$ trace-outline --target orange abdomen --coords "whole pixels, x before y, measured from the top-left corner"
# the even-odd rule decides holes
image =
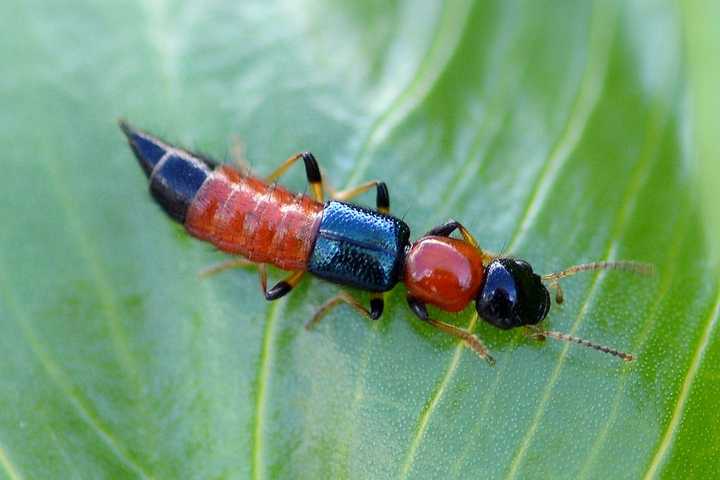
[[[241,175],[237,170],[225,165],[216,169],[206,180],[190,204],[185,222],[186,229],[193,236],[210,242],[222,251],[241,255],[255,262],[272,264],[284,270],[305,270],[322,217],[323,205],[302,194],[294,194],[276,184],[268,184],[257,178]]]

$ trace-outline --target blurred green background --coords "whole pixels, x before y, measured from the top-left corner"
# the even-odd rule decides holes
[[[383,0],[59,2],[5,0],[1,7],[0,140],[3,148],[0,199],[0,477],[19,478],[707,478],[717,474],[720,422],[715,408],[720,391],[718,321],[720,307],[717,119],[720,66],[720,8],[716,1],[387,1]],[[406,220],[417,235],[452,216],[466,224],[486,248],[525,257],[542,273],[591,260],[634,259],[656,263],[659,274],[651,280],[623,273],[588,273],[565,282],[566,304],[552,309],[547,325],[640,355],[631,365],[577,346],[527,340],[521,333],[497,331],[467,312],[438,317],[476,330],[499,360],[492,369],[457,342],[421,325],[406,308],[402,285],[391,292],[383,319],[371,325],[348,308],[336,310],[310,334],[301,325],[337,288],[316,280],[306,281],[286,299],[268,305],[261,297],[254,272],[237,270],[203,281],[196,276],[203,267],[226,258],[171,224],[147,195],[147,183],[115,124],[119,116],[166,138],[226,161],[234,138],[241,139],[254,170],[265,175],[297,149],[313,150],[331,183],[339,188],[377,177],[389,183],[394,213]],[[301,167],[283,181],[296,190],[307,189]]]

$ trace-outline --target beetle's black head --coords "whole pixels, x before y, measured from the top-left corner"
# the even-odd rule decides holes
[[[480,290],[476,299],[476,309],[482,318],[497,327],[503,329],[509,329],[525,325],[535,325],[545,318],[550,308],[550,296],[540,277],[534,273],[531,266],[525,261],[509,258],[502,258],[492,261],[487,267],[484,285]]]

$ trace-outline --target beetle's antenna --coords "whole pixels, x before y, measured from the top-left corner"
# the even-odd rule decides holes
[[[655,268],[653,264],[634,261],[602,261],[576,265],[558,272],[547,274],[542,277],[543,281],[552,283],[566,277],[574,275],[580,272],[602,270],[620,270],[627,271],[643,275],[651,275],[655,273]]]
[[[603,261],[601,262],[594,262],[572,266],[564,270],[548,274],[542,276],[542,280],[550,286],[556,288],[556,303],[561,304],[564,300],[564,295],[559,283],[560,279],[571,276],[584,271],[613,270],[617,270],[626,271],[642,275],[652,275],[656,272],[654,264],[634,261]]]
[[[543,340],[547,337],[553,338],[557,340],[565,341],[575,343],[605,353],[615,356],[625,361],[630,362],[637,358],[632,354],[620,351],[616,349],[606,346],[572,335],[555,331],[547,331],[534,327],[529,327],[530,331],[529,336],[536,339]]]

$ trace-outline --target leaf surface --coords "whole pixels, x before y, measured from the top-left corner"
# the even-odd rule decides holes
[[[68,6],[9,1],[0,10],[2,60],[0,133],[6,169],[0,199],[0,320],[3,367],[0,376],[0,466],[8,478],[609,478],[711,476],[716,472],[720,419],[713,411],[718,395],[720,285],[712,247],[718,239],[705,225],[711,196],[695,193],[718,185],[716,163],[694,161],[709,137],[701,88],[696,36],[686,45],[682,8],[671,2],[395,1],[208,2],[156,1],[128,5],[77,0]],[[652,280],[616,272],[582,274],[563,283],[567,303],[551,310],[548,326],[638,354],[631,365],[574,345],[537,342],[478,321],[472,311],[437,317],[475,330],[498,358],[491,369],[461,345],[417,322],[407,308],[402,285],[389,293],[384,317],[371,325],[348,308],[337,309],[309,334],[301,326],[338,287],[307,279],[287,298],[268,305],[260,295],[254,271],[238,270],[200,281],[197,272],[224,257],[171,224],[149,198],[145,181],[114,122],[120,116],[156,134],[229,162],[234,139],[241,139],[248,160],[258,174],[267,174],[293,151],[313,150],[329,182],[340,188],[378,177],[389,184],[393,210],[418,235],[452,216],[470,227],[485,248],[526,258],[542,273],[593,260],[633,259],[655,263],[659,272]],[[297,191],[306,189],[301,167],[282,180]]]

